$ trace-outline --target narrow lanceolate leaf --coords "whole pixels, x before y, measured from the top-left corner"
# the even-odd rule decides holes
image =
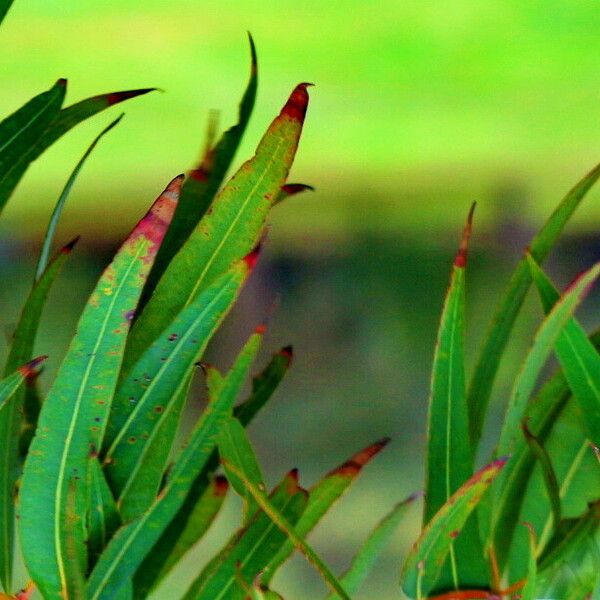
[[[98,561],[89,579],[86,600],[108,600],[113,598],[123,587],[129,583],[146,556],[160,537],[185,500],[196,478],[202,471],[216,445],[216,437],[224,421],[228,416],[260,346],[261,334],[254,334],[244,347],[227,376],[219,396],[208,405],[194,429],[186,446],[178,456],[163,488],[153,504],[144,514],[119,529]]]
[[[26,158],[32,150],[40,141],[47,128],[59,113],[66,91],[66,80],[61,79],[49,90],[35,97],[17,111],[0,123],[0,212],[18,181],[13,181],[14,174],[19,170],[21,164],[28,164]]]
[[[600,273],[600,263],[597,263],[582,275],[572,284],[545,319],[537,332],[532,346],[517,377],[509,400],[505,418],[501,432],[498,450],[499,454],[506,454],[512,452],[515,438],[520,434],[519,425],[524,416],[526,407],[538,377],[553,347],[564,327],[569,321],[587,292]]]
[[[256,512],[257,506],[252,497],[243,484],[227,466],[231,464],[244,474],[256,487],[264,487],[262,471],[244,428],[238,420],[232,417],[226,420],[218,436],[218,446],[219,454],[224,462],[226,475],[233,488],[244,501],[244,510],[245,520]]]
[[[591,441],[596,445],[600,445],[600,355],[583,329],[576,320],[572,319],[566,325],[556,341],[555,351],[573,394],[580,406],[585,416],[585,424],[589,432]],[[559,301],[560,295],[534,260],[530,258],[530,268],[546,313],[550,312],[555,304]]]
[[[507,459],[503,458],[493,462],[479,471],[456,492],[431,520],[423,531],[407,557],[402,570],[401,582],[404,592],[412,598],[422,599],[427,596],[437,580],[446,558],[450,550],[451,542],[457,537],[468,518],[492,482],[501,471]]]
[[[219,278],[182,311],[142,356],[120,385],[114,399],[105,442],[108,447],[105,458],[107,476],[111,486],[118,498],[119,510],[125,522],[142,514],[152,502],[158,490],[176,430],[178,419],[174,419],[171,436],[160,435],[165,425],[180,410],[187,391],[192,370],[217,328],[234,303],[244,282],[257,259],[252,253]],[[160,436],[161,444],[153,443]]]
[[[4,440],[0,448],[0,462],[2,466],[2,486],[0,490],[0,536],[3,548],[0,557],[0,567],[3,585],[8,586],[12,569],[12,562],[14,539],[14,493],[18,471],[20,439],[24,422],[24,411],[25,401],[28,390],[21,386],[15,393],[11,402],[0,414],[0,439]],[[31,359],[42,313],[49,291],[71,250],[76,239],[62,249],[50,263],[39,280],[34,285],[25,303],[15,331],[5,369],[5,375],[14,372],[18,367]],[[30,386],[34,386],[35,382],[31,380]]]
[[[314,187],[306,184],[294,183],[286,183],[281,189],[275,200],[274,204],[278,204],[282,202],[291,196],[307,191],[314,191]]]
[[[315,527],[333,505],[349,487],[360,473],[365,465],[387,445],[389,439],[385,438],[363,449],[341,465],[330,472],[325,477],[309,490],[309,500],[306,509],[296,525],[295,530],[300,537],[305,538]],[[269,584],[279,567],[290,557],[294,550],[294,545],[291,541],[287,541],[276,555],[270,560],[263,577],[263,582]]]
[[[551,459],[543,445],[531,432],[528,427],[525,421],[523,427],[524,436],[533,454],[540,465],[544,481],[552,509],[553,522],[555,529],[561,523],[561,510],[560,487]]]
[[[256,513],[246,528],[241,530],[219,555],[215,558],[192,584],[184,596],[182,600],[246,600],[247,593],[242,582],[252,581],[258,576],[273,553],[285,542],[286,534],[278,528],[268,514],[261,510]],[[307,500],[307,492],[298,485],[297,473],[293,470],[271,494],[268,500],[269,506],[289,523],[295,523],[305,508]]]
[[[557,598],[569,600],[583,600],[593,592],[600,579],[600,503],[591,506],[587,514],[578,520],[548,553],[540,558],[536,586],[537,598]]]
[[[2,22],[6,15],[9,9],[12,4],[13,0],[0,0],[0,23]]]
[[[93,141],[77,164],[66,183],[53,210],[45,236],[40,255],[36,269],[36,280],[40,279],[46,269],[50,255],[52,244],[58,223],[67,199],[74,184],[84,164],[102,137],[118,124],[124,115],[121,115],[104,129]]]
[[[30,145],[26,152],[20,153],[16,160],[11,164],[9,169],[5,171],[0,170],[0,207],[4,205],[31,163],[39,157],[44,151],[75,126],[98,113],[116,104],[143,94],[150,92],[153,88],[133,90],[109,93],[89,98],[67,107],[59,111],[62,97],[57,109],[53,111],[52,120],[45,123],[44,129],[40,131],[41,136],[37,137],[35,143]],[[62,80],[63,96],[64,98],[64,88],[67,83]]]
[[[404,517],[408,509],[418,495],[412,495],[395,506],[376,527],[370,534],[360,549],[354,557],[349,568],[340,579],[340,583],[348,594],[354,594],[358,592],[374,565],[377,559],[385,548],[396,531],[400,522]],[[332,594],[326,600],[339,600],[339,596]]]
[[[537,544],[535,531],[531,525],[525,523],[524,525],[527,527],[529,535],[529,552],[527,566],[527,573],[526,582],[520,593],[520,600],[536,600],[536,588],[537,566]]]
[[[168,266],[153,295],[134,325],[131,338],[127,348],[125,370],[137,360],[142,353],[160,334],[179,311],[188,304],[236,261],[248,254],[258,243],[262,235],[269,210],[287,176],[295,155],[308,103],[307,84],[300,84],[294,91],[278,117],[272,123],[259,145],[254,157],[245,163],[225,186],[179,252]]]
[[[269,518],[275,526],[281,530],[294,545],[307,559],[314,566],[321,576],[326,584],[332,591],[336,593],[344,600],[351,600],[331,570],[301,536],[296,531],[293,524],[272,504],[270,500],[264,492],[249,481],[244,474],[232,465],[227,466],[242,482],[246,488],[251,494],[260,508]],[[203,597],[203,600],[209,600],[210,596]]]
[[[145,560],[138,572],[135,584],[136,598],[146,598],[147,594],[185,553],[201,538],[205,531],[202,527],[196,527],[193,516],[196,509],[203,501],[205,494],[209,493],[210,475],[219,467],[218,454],[214,451],[205,466],[192,485],[183,504]],[[254,417],[270,398],[288,370],[292,359],[292,347],[286,347],[274,355],[265,369],[253,379],[251,393],[248,399],[234,408],[234,414],[244,426],[248,425]],[[220,376],[216,369],[210,367],[207,371],[207,381],[210,375]]]
[[[164,560],[156,563],[146,560],[138,572],[140,576],[136,576],[136,598],[146,598],[151,588],[145,581],[145,577],[151,577],[153,581],[160,581],[175,565],[187,550],[192,546],[207,532],[220,510],[225,499],[228,488],[228,482],[226,478],[221,476],[216,476],[207,483],[203,493],[189,512],[187,522],[180,532],[177,538],[171,537],[172,546],[165,550]],[[155,567],[162,570],[155,574],[149,567]]]
[[[80,318],[77,330],[41,411],[37,432],[26,460],[20,498],[20,531],[24,556],[29,572],[46,599],[71,598],[74,583],[69,577],[65,531],[65,525],[61,517],[64,511],[69,481],[76,478],[78,500],[87,498],[87,471],[91,454],[100,448],[117,379],[129,325],[145,279],[173,212],[181,182],[181,177],[174,180],[132,232],[102,275]],[[75,547],[74,551],[83,552],[84,548]]]
[[[91,564],[94,564],[97,558],[121,523],[114,498],[102,471],[101,465],[97,459],[92,458],[89,471],[90,482],[89,487],[90,498],[89,503],[88,526],[88,547]]]
[[[255,47],[251,36],[249,35],[251,58],[251,67],[250,78],[240,104],[238,123],[225,132],[219,142],[213,148],[212,143],[212,122],[205,154],[199,166],[190,172],[183,186],[180,201],[169,230],[150,274],[144,293],[143,304],[150,296],[168,265],[190,235],[207,210],[221,185],[230,167],[248,123],[255,103],[258,71]]]
[[[469,436],[465,434],[469,426],[469,417],[466,399],[464,352],[465,274],[467,263],[468,245],[472,227],[473,204],[464,230],[459,250],[454,261],[449,289],[447,293],[440,323],[433,365],[428,423],[428,441],[425,497],[423,523],[427,524],[460,486],[470,478],[473,472],[474,455]],[[466,587],[483,587],[490,580],[476,521],[472,518],[462,529],[460,538],[450,544],[447,563],[441,572],[437,588],[444,590]]]
[[[34,359],[25,365],[19,368],[14,372],[0,381],[0,414],[6,410],[10,403],[15,393],[24,381],[29,377],[35,376],[37,366],[41,364],[47,357],[43,356]]]
[[[525,256],[518,264],[497,306],[496,311],[477,361],[468,392],[468,402],[470,414],[470,428],[472,440],[475,444],[479,441],[487,408],[500,362],[508,342],[511,331],[531,283],[531,277]],[[528,248],[535,261],[541,264],[553,248],[566,225],[584,197],[600,176],[600,165],[598,165],[571,189],[542,228],[532,240]]]

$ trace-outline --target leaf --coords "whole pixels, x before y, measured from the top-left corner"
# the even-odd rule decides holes
[[[262,472],[244,428],[238,420],[232,417],[225,421],[218,437],[218,450],[223,461],[226,474],[229,481],[236,492],[244,501],[244,509],[245,521],[258,510],[256,503],[241,481],[236,477],[235,473],[228,468],[229,464],[233,465],[247,477],[255,486],[264,488]]]
[[[168,267],[156,288],[155,292],[134,325],[125,360],[125,372],[157,337],[180,310],[192,301],[221,274],[229,269],[234,262],[247,255],[258,243],[262,235],[268,213],[274,199],[287,176],[295,155],[308,102],[306,84],[298,85],[279,115],[270,126],[258,147],[255,156],[244,164],[216,197],[212,205]]]
[[[348,594],[356,594],[364,582],[379,556],[389,542],[406,512],[417,496],[413,494],[396,505],[375,528],[370,534],[354,557],[349,568],[340,579],[340,583]],[[327,600],[339,600],[339,596],[332,594],[327,597]]]
[[[205,531],[202,527],[195,528],[193,514],[208,491],[210,476],[219,466],[218,454],[215,450],[194,482],[183,504],[147,557],[138,571],[135,581],[136,598],[145,598],[149,592],[169,571],[188,550],[201,538]],[[247,400],[235,407],[234,414],[246,427],[272,395],[290,366],[292,355],[292,347],[286,347],[274,355],[269,364],[252,382],[252,392]],[[213,368],[207,368],[207,379],[220,377],[219,372]]]
[[[560,540],[551,552],[541,558],[539,563],[536,590],[537,598],[559,598],[569,600],[582,600],[593,591],[598,582],[600,574],[600,506],[597,502],[590,509]]]
[[[511,277],[505,292],[498,303],[483,345],[478,357],[468,391],[468,403],[470,414],[470,430],[472,442],[475,446],[480,439],[484,420],[496,375],[513,326],[531,283],[531,277],[526,258],[522,257]],[[572,188],[530,243],[529,250],[535,261],[541,264],[555,245],[564,228],[586,194],[600,176],[600,165],[598,165]]]
[[[161,248],[149,277],[144,293],[142,307],[147,302],[161,277],[175,255],[183,245],[206,212],[223,181],[230,167],[246,128],[254,107],[257,87],[257,61],[254,43],[251,35],[249,34],[251,61],[250,77],[240,105],[238,123],[226,131],[216,146],[212,147],[212,141],[214,124],[211,120],[206,151],[200,165],[190,173],[183,185],[180,201],[174,216],[172,224]]]
[[[241,530],[226,547],[208,566],[192,584],[181,600],[243,600],[248,595],[238,580],[252,581],[260,572],[271,556],[284,542],[287,536],[275,524],[268,513],[261,509],[254,516],[246,528]],[[297,473],[293,470],[271,494],[268,503],[270,508],[276,511],[281,518],[293,523],[297,520],[306,506],[307,492],[298,485]],[[240,478],[244,477],[243,473],[237,472]]]
[[[6,15],[9,9],[12,4],[13,0],[0,0],[0,23],[2,22]]]
[[[14,173],[18,171],[33,147],[38,144],[47,128],[59,112],[66,92],[66,80],[60,78],[51,89],[36,96],[10,116],[0,123],[0,212],[18,181],[13,181]]]
[[[525,413],[526,407],[540,372],[546,361],[558,337],[591,286],[600,273],[600,263],[597,263],[574,281],[546,318],[536,333],[533,344],[527,355],[513,386],[500,435],[498,453],[502,455],[512,452],[515,438],[519,431],[519,424]]]
[[[20,500],[20,531],[24,557],[30,574],[46,599],[60,600],[71,593],[71,584],[67,567],[64,524],[60,519],[66,502],[68,482],[78,477],[77,493],[87,498],[87,472],[91,454],[100,448],[117,379],[132,312],[135,308],[143,283],[172,214],[181,182],[181,177],[174,179],[130,235],[102,275],[81,316],[77,330],[40,413],[38,429],[25,464]]]
[[[110,93],[91,97],[58,111],[62,102],[62,97],[57,110],[52,115],[52,121],[45,122],[44,128],[39,131],[41,135],[36,138],[35,143],[29,145],[26,150],[20,153],[7,171],[0,169],[0,208],[4,205],[25,173],[30,164],[67,132],[83,121],[116,104],[154,90],[154,87],[145,89],[131,90]],[[64,97],[65,80],[59,80],[63,88],[62,95]]]
[[[34,359],[21,367],[11,374],[0,381],[0,414],[2,414],[10,404],[11,399],[22,383],[29,377],[34,376],[36,372],[35,369],[39,365],[48,357],[43,356]]]
[[[306,509],[295,526],[295,530],[298,536],[305,538],[314,528],[327,512],[349,487],[360,473],[363,467],[387,445],[389,438],[385,438],[359,451],[348,460],[330,472],[325,477],[309,490],[309,499]],[[294,548],[292,541],[288,540],[271,560],[265,570],[262,581],[267,584],[271,581],[277,570],[290,556],[293,552]]]
[[[224,274],[180,312],[160,336],[147,350],[121,383],[115,396],[107,430],[105,459],[107,478],[118,499],[119,510],[125,523],[145,512],[156,496],[175,435],[178,417],[189,386],[193,366],[199,359],[212,336],[232,306],[255,261],[251,254]],[[166,435],[161,435],[172,416],[174,420]]]
[[[550,502],[552,510],[553,521],[555,529],[561,523],[561,511],[560,486],[549,455],[541,442],[532,434],[527,425],[526,421],[523,422],[523,430],[525,438],[533,454],[539,463]]]
[[[122,114],[104,129],[100,133],[93,141],[75,167],[61,193],[52,213],[36,268],[36,281],[40,279],[47,267],[52,244],[57,226],[65,204],[72,188],[81,170],[87,159],[103,136],[113,128],[121,121],[123,114]]]
[[[520,600],[536,600],[537,557],[536,538],[535,531],[531,525],[525,522],[529,535],[529,553],[527,567],[527,573],[526,582],[521,591]]]
[[[186,445],[179,454],[163,488],[152,506],[141,516],[119,529],[99,559],[89,578],[86,600],[108,600],[113,598],[131,579],[151,549],[158,540],[183,503],[194,482],[208,460],[216,444],[216,437],[224,421],[227,417],[245,380],[251,365],[260,347],[261,335],[255,333],[245,345],[228,374],[219,396],[208,405],[194,429]]]
[[[20,442],[24,418],[24,405],[28,391],[23,387],[15,391],[13,400],[6,409],[0,413],[0,439],[5,440],[0,447],[0,462],[3,466],[0,491],[0,537],[2,550],[0,554],[0,578],[5,589],[10,589],[14,541],[14,501],[15,489],[18,473]],[[5,376],[13,372],[21,365],[32,359],[33,351],[42,312],[50,289],[77,240],[74,240],[60,251],[47,267],[42,276],[34,285],[23,307],[12,341],[5,369]],[[29,377],[30,387],[34,386],[33,377]]]
[[[450,286],[446,296],[439,329],[433,365],[429,404],[426,484],[423,523],[427,524],[460,486],[470,478],[473,473],[474,452],[469,437],[464,434],[470,428],[465,386],[464,347],[465,277],[469,242],[475,205],[473,203],[464,229],[460,246],[453,265]],[[432,591],[454,589],[462,587],[484,587],[489,580],[489,572],[483,556],[483,549],[476,520],[471,518],[462,529],[460,538],[450,544],[447,563],[441,571],[438,583]]]
[[[294,183],[287,183],[281,187],[280,191],[275,200],[273,204],[278,204],[282,202],[291,196],[307,191],[314,191],[314,187],[306,184]]]
[[[435,584],[449,551],[452,540],[456,538],[472,512],[492,482],[501,471],[506,462],[507,458],[501,458],[491,463],[479,471],[457,491],[453,495],[431,520],[423,530],[419,538],[411,550],[403,566],[401,578],[401,584],[405,593],[411,597],[420,600],[426,596]]]
[[[590,438],[596,445],[600,444],[600,355],[588,338],[585,332],[575,319],[571,319],[565,326],[558,338],[555,346],[556,354],[575,398],[580,405],[585,416],[585,424],[590,434]],[[560,295],[551,282],[533,259],[529,257],[529,266],[543,304],[545,313],[548,314],[559,300]]]

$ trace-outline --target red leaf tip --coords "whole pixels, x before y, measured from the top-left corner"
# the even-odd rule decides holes
[[[280,350],[279,354],[284,357],[288,360],[288,366],[291,362],[293,358],[293,347],[290,345],[285,347]]]
[[[129,90],[109,93],[104,96],[109,106],[113,105],[132,98],[157,90],[157,88],[143,88],[141,89]]]
[[[227,492],[229,487],[229,483],[226,477],[221,475],[217,475],[214,480],[214,495],[220,497],[224,496]]]
[[[464,228],[462,237],[458,252],[454,261],[454,265],[459,268],[465,268],[467,263],[469,241],[471,236],[473,219],[474,211],[477,203],[473,203],[470,209],[467,220]]]
[[[348,460],[338,467],[331,471],[329,475],[340,475],[350,477],[356,476],[365,464],[366,464],[386,446],[390,441],[390,437],[385,437],[358,452]]]
[[[288,100],[282,109],[280,114],[288,117],[303,124],[309,100],[309,96],[306,88],[314,84],[306,83],[302,83],[297,85],[291,94]]]
[[[33,359],[18,369],[23,376],[27,378],[32,377],[38,375],[36,370],[39,365],[45,361],[48,357],[47,355],[43,355]]]
[[[299,481],[299,472],[298,468],[294,468],[289,471],[288,476],[291,479],[296,483],[300,482]]]
[[[56,85],[60,86],[65,87],[67,86],[68,80],[65,78],[61,78],[57,80]]]
[[[259,255],[261,250],[261,246],[259,243],[254,249],[243,258],[243,260],[251,271],[254,268],[258,260]]]
[[[315,188],[311,185],[299,183],[290,183],[288,184],[284,184],[281,189],[287,196],[291,196],[305,191],[315,191]]]
[[[69,254],[73,249],[80,239],[81,236],[76,236],[76,237],[66,244],[60,251],[64,254]]]
[[[266,333],[267,329],[267,325],[264,323],[260,324],[255,328],[255,329],[254,333],[258,335],[263,335]]]

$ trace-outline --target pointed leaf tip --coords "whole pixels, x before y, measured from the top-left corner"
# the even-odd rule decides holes
[[[28,378],[38,375],[36,370],[39,365],[45,361],[48,357],[47,355],[43,355],[33,359],[18,369],[24,377]]]
[[[225,496],[229,488],[229,483],[226,477],[221,475],[217,475],[214,480],[214,495],[218,497]]]
[[[261,249],[261,245],[259,243],[254,249],[243,258],[243,260],[251,271],[254,268],[258,260],[260,253]]]
[[[331,471],[329,475],[341,475],[351,477],[355,476],[360,470],[390,442],[390,437],[385,437],[358,452],[340,466]]]
[[[303,124],[309,100],[309,96],[306,88],[314,84],[306,83],[300,83],[292,92],[287,102],[282,109],[280,115],[284,115]]]
[[[288,359],[288,364],[290,363],[293,358],[293,347],[290,345],[285,347],[280,350],[280,354]]]
[[[291,184],[286,184],[281,187],[282,191],[289,196],[306,191],[315,191],[314,187],[308,184],[296,183],[289,183]]]
[[[572,282],[565,288],[564,294],[566,294],[577,285],[581,278],[587,275],[592,270],[596,270],[600,268],[600,261],[592,266],[589,270],[583,272],[576,276]],[[583,294],[584,299],[593,287],[597,279],[593,278],[584,290]]]
[[[472,231],[473,216],[476,205],[475,201],[471,207],[468,216],[466,224],[464,228],[461,241],[458,252],[455,259],[454,264],[457,268],[462,268],[466,267],[468,254],[468,246]]]
[[[110,106],[135,97],[146,94],[153,91],[157,91],[157,88],[142,88],[140,89],[123,91],[110,93],[103,96],[98,96],[98,98],[104,98],[108,104]]]
[[[250,47],[251,57],[251,72],[254,76],[257,70],[257,56],[256,49],[253,37],[250,31],[247,32]]]
[[[59,78],[55,84],[63,87],[65,87],[67,86],[68,80],[65,78]]]
[[[79,241],[81,237],[81,236],[78,235],[69,242],[61,249],[61,253],[65,254],[69,254],[74,248]]]

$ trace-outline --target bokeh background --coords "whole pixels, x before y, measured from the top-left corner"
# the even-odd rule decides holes
[[[273,402],[250,429],[269,482],[274,484],[289,467],[298,466],[306,486],[361,447],[389,434],[394,439],[310,539],[335,569],[342,570],[368,531],[397,500],[421,487],[428,382],[437,322],[460,229],[472,200],[478,202],[469,281],[469,357],[473,357],[509,271],[533,232],[569,188],[600,159],[600,7],[593,1],[460,0],[448,2],[248,0],[17,0],[0,31],[0,114],[6,115],[61,77],[69,77],[68,103],[102,92],[156,85],[163,90],[125,103],[126,119],[101,144],[77,181],[59,231],[59,243],[79,233],[84,237],[49,301],[38,349],[51,355],[48,375],[56,368],[87,294],[121,238],[171,177],[193,166],[202,148],[209,110],[219,108],[221,129],[233,125],[248,72],[247,30],[251,31],[258,47],[260,76],[257,106],[235,164],[250,156],[259,138],[296,83],[313,81],[311,106],[291,179],[313,184],[318,191],[293,198],[274,211],[264,255],[241,301],[208,354],[223,369],[254,325],[268,316],[271,321],[264,356],[291,342],[295,348],[295,364]],[[0,323],[9,334],[31,281],[33,264],[49,213],[72,167],[96,134],[122,109],[117,107],[76,128],[33,165],[0,220]],[[600,192],[592,190],[548,266],[561,286],[599,256]],[[401,599],[397,583],[400,561],[419,527],[420,511],[415,507],[357,599]],[[236,501],[232,499],[208,538],[154,597],[175,599],[236,524]],[[490,440],[516,365],[525,351],[541,311],[532,297],[518,323],[518,333],[503,366],[487,429]],[[311,568],[296,557],[273,586],[291,600],[322,598],[325,590]],[[581,319],[589,324],[598,308],[598,293],[582,308]]]

